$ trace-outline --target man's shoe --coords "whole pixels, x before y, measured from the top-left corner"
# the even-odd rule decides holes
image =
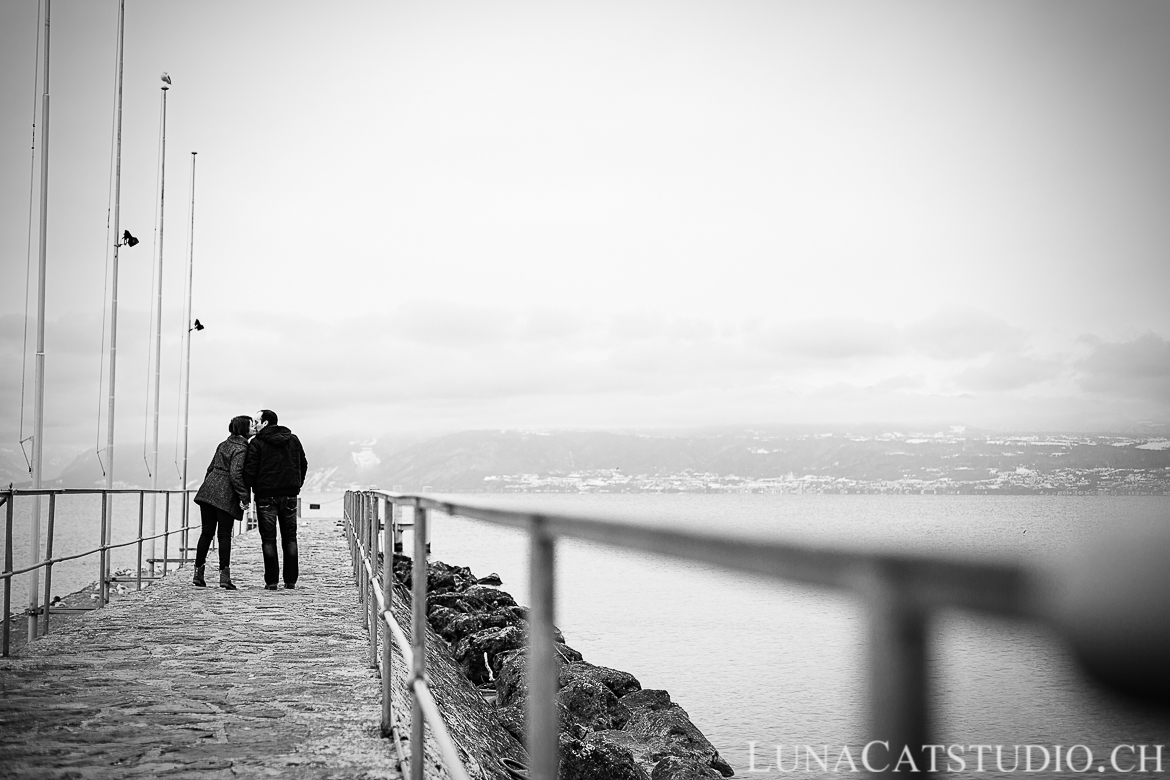
[[[200,587],[206,587],[206,584],[204,576],[205,570],[205,566],[196,566],[194,570],[193,585]]]
[[[266,590],[277,590],[277,585],[275,584],[266,584],[265,587]]]
[[[295,589],[295,583],[285,583],[284,586],[285,589]]]

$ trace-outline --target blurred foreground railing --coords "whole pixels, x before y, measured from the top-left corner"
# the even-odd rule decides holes
[[[928,776],[928,747],[932,742],[928,719],[927,620],[942,609],[961,609],[995,616],[1043,621],[1072,643],[1090,671],[1118,687],[1170,698],[1170,677],[1165,660],[1170,654],[1170,534],[1165,527],[1154,536],[1133,537],[1112,554],[1097,549],[1097,562],[1077,566],[1075,575],[1055,584],[1035,571],[1012,563],[822,548],[774,541],[733,539],[714,534],[581,517],[503,510],[377,490],[345,493],[345,519],[370,640],[370,666],[378,667],[378,626],[382,635],[382,731],[389,737],[394,730],[391,708],[391,641],[397,643],[410,670],[412,753],[422,754],[424,716],[454,778],[466,777],[426,683],[428,514],[433,511],[525,530],[529,536],[530,566],[528,740],[531,779],[556,780],[558,765],[557,670],[554,641],[555,542],[559,539],[576,539],[712,565],[727,570],[845,591],[860,597],[868,613],[869,740],[885,749],[889,761],[872,775],[898,772],[904,753]],[[413,507],[412,641],[408,644],[392,615],[394,543],[400,538],[399,509]],[[422,761],[410,761],[411,780],[423,780]],[[381,586],[377,585],[378,555],[383,555]],[[1124,611],[1129,622],[1115,619]]]
[[[3,574],[3,618],[2,655],[8,657],[10,646],[11,591],[13,577],[28,574],[34,578],[33,587],[29,587],[28,638],[29,642],[49,632],[49,622],[53,566],[63,562],[98,554],[98,603],[103,607],[109,600],[109,585],[117,580],[111,576],[111,550],[137,544],[137,563],[133,580],[140,591],[143,581],[165,576],[170,563],[182,564],[188,560],[190,521],[190,495],[194,490],[128,489],[113,490],[83,489],[53,489],[19,490],[10,488],[0,491],[0,504],[4,511],[5,552]],[[65,556],[54,557],[53,552],[56,533],[57,499],[61,496],[98,495],[101,499],[101,521],[96,548]],[[20,569],[14,569],[13,531],[15,502],[19,499],[27,499],[31,502],[41,502],[47,497],[47,523],[44,555],[36,554],[37,562]],[[138,495],[137,536],[132,540],[113,544],[113,495]],[[147,496],[163,496],[163,532],[147,536],[143,532]],[[143,575],[143,542],[163,538],[162,559],[149,558],[149,574]],[[169,558],[169,537],[175,534],[183,534],[180,546],[181,558]],[[179,522],[177,529],[171,530],[172,496],[179,496]],[[38,579],[34,573],[45,570],[43,588],[36,587]],[[156,562],[162,564],[162,575],[154,575]],[[31,549],[40,551],[39,540],[35,540]],[[40,511],[39,505],[33,507],[34,514]]]

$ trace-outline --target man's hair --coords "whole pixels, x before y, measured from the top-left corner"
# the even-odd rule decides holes
[[[270,425],[278,425],[278,417],[276,413],[270,410],[262,409],[260,412],[260,416],[262,421]]]
[[[234,435],[247,436],[250,430],[251,418],[250,416],[245,415],[233,417],[228,426],[229,433]]]

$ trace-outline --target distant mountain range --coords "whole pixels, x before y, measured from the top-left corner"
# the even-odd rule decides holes
[[[341,437],[304,442],[310,466],[306,492],[331,492],[356,486],[413,491],[463,492],[532,490],[749,489],[831,483],[835,486],[901,484],[916,488],[1012,482],[1053,488],[1084,483],[1084,473],[1112,475],[1113,482],[1128,480],[1153,493],[1170,480],[1170,442],[1161,437],[1050,435],[1008,435],[958,430],[928,433],[790,430],[727,430],[704,433],[668,434],[585,432],[468,431],[420,441],[392,437],[359,441]],[[93,453],[84,453],[63,468],[52,486],[95,487],[105,484],[101,467]],[[116,473],[120,487],[150,485],[140,445],[119,447]],[[195,447],[188,463],[192,483],[200,481],[214,445]],[[160,485],[178,485],[172,444],[160,456]]]
[[[18,446],[0,446],[0,483],[6,488],[10,482],[19,486],[30,482],[28,461]],[[55,479],[74,462],[78,454],[76,449],[54,453],[44,456],[43,471],[47,479]],[[32,458],[31,445],[25,444],[28,449],[27,458]]]

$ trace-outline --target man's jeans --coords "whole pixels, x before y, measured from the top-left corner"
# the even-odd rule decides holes
[[[257,518],[261,538],[265,572],[264,577],[266,585],[277,585],[280,573],[277,549],[277,529],[279,525],[282,552],[284,560],[284,584],[295,585],[299,576],[298,551],[296,532],[296,517],[297,497],[266,497],[256,499]]]

